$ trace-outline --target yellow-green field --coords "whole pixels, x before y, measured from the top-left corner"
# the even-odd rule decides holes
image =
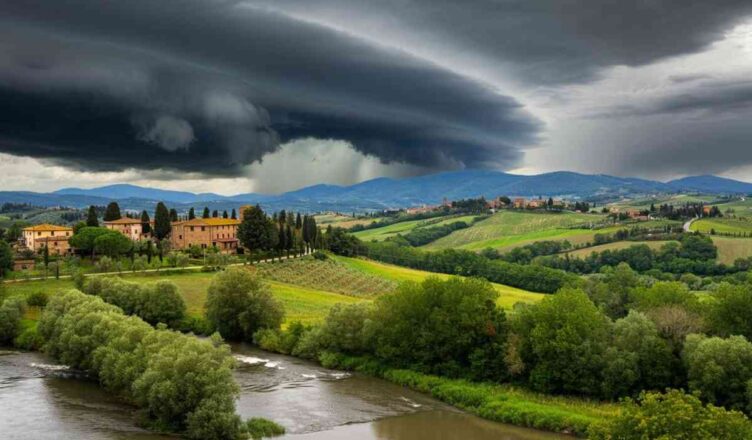
[[[439,226],[460,221],[470,224],[476,216],[468,215],[466,216],[449,216],[418,220],[414,220],[395,223],[387,226],[355,232],[353,235],[364,241],[373,241],[371,240],[381,241],[399,234],[404,234],[418,228]]]
[[[736,259],[752,257],[752,238],[743,238],[725,237],[713,236],[712,239],[718,250],[718,261],[725,264],[733,264]]]
[[[352,303],[371,300],[376,295],[394,290],[398,283],[406,281],[420,282],[429,276],[436,276],[445,279],[450,275],[437,274],[360,259],[337,257],[332,261],[324,263],[334,265],[329,274],[320,280],[322,286],[328,286],[342,279],[349,279],[355,289],[359,289],[359,294],[344,294],[313,287],[266,279],[267,284],[273,294],[284,304],[286,312],[286,322],[298,321],[310,323],[323,319],[336,303]],[[167,279],[175,283],[186,304],[188,315],[195,316],[202,316],[209,285],[215,273],[196,272],[180,273],[122,274],[130,281],[147,283],[163,279]],[[50,279],[38,281],[28,281],[2,284],[4,295],[18,295],[25,296],[37,291],[41,291],[54,294],[62,290],[73,288],[73,282],[68,279],[61,280]],[[517,302],[533,303],[542,299],[544,295],[493,283],[494,288],[500,293],[498,305],[506,309],[512,309]],[[304,259],[289,266],[298,269],[303,265],[311,265],[314,271],[320,271],[322,263],[311,259]],[[376,282],[373,292],[357,284],[365,282]],[[34,320],[35,309],[30,308],[26,318]],[[274,263],[282,268],[286,263]],[[364,295],[367,290],[372,294]]]
[[[711,230],[717,233],[732,234],[748,234],[752,233],[752,221],[729,218],[707,218],[694,221],[691,226],[691,230],[709,234]]]
[[[348,229],[358,225],[366,225],[381,219],[380,217],[358,218],[340,214],[321,214],[315,216],[316,223],[323,228],[325,228],[330,225],[334,227],[338,227]]]
[[[632,246],[641,245],[646,245],[653,249],[657,249],[670,242],[676,242],[674,241],[621,241],[575,250],[567,252],[570,256],[578,258],[586,258],[594,252],[602,252],[606,250],[619,250],[628,248]]]
[[[371,260],[340,257],[336,257],[337,261],[367,273],[389,279],[398,282],[410,281],[415,282],[420,282],[424,280],[429,276],[436,276],[443,279],[449,278],[449,275],[423,271],[377,262]],[[492,283],[493,287],[499,292],[498,305],[508,310],[512,309],[516,303],[535,303],[541,300],[546,294],[536,293],[500,284]]]
[[[351,303],[363,300],[354,297],[273,281],[267,281],[268,285],[272,292],[285,306],[287,322],[300,321],[308,323],[320,320],[324,318],[332,306],[338,303]],[[202,315],[208,287],[214,273],[191,273],[148,275],[125,275],[126,280],[138,282],[150,282],[162,279],[169,279],[175,283],[186,303],[188,315],[198,316]],[[74,288],[71,280],[46,280],[42,281],[31,281],[7,284],[3,286],[8,295],[25,295],[37,291],[43,291],[53,294],[63,289]]]
[[[538,240],[550,240],[563,239],[588,233],[590,226],[603,222],[605,216],[599,215],[568,212],[556,213],[513,211],[502,211],[481,222],[474,225],[469,228],[456,231],[423,247],[430,250],[455,249],[480,250],[486,248],[501,248],[523,242],[532,242]],[[580,225],[582,228],[569,229]]]

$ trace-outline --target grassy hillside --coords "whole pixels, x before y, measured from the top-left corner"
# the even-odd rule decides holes
[[[752,233],[752,221],[728,218],[707,218],[694,221],[691,226],[691,230],[705,233],[709,233],[713,230],[718,233],[733,234],[747,234]]]
[[[451,277],[448,275],[423,271],[377,262],[370,260],[341,257],[336,257],[337,261],[354,269],[376,276],[381,277],[397,282],[411,281],[416,282],[422,281],[429,276],[435,276],[445,279]],[[540,301],[546,294],[535,293],[513,287],[492,283],[493,287],[498,291],[500,295],[497,304],[502,307],[509,310],[518,302],[527,303],[534,303]]]
[[[713,236],[712,239],[718,250],[718,261],[727,264],[733,264],[736,259],[752,257],[752,238],[738,238]]]
[[[358,297],[369,297],[396,290],[397,282],[384,277],[370,274],[334,260],[319,261],[309,257],[304,259],[290,260],[273,264],[268,264],[257,266],[258,273],[265,278],[298,286],[339,293],[346,295]]]
[[[550,240],[561,239],[589,232],[588,225],[600,223],[605,217],[598,215],[574,213],[570,212],[554,213],[514,211],[502,211],[466,229],[456,231],[425,246],[427,250],[452,249],[480,250],[488,247],[495,248],[500,248],[522,242],[528,242],[545,239]],[[583,228],[569,229],[576,226]]]
[[[311,322],[323,319],[334,304],[359,302],[363,300],[344,295],[270,280],[268,284],[273,294],[284,304],[286,311],[286,321],[291,322],[297,320],[304,322]],[[188,314],[196,316],[202,315],[208,287],[214,273],[193,273],[146,275],[124,275],[129,281],[146,282],[167,279],[176,283],[186,303]],[[4,284],[5,295],[25,295],[37,291],[42,291],[54,293],[63,289],[74,288],[71,280],[56,280],[50,280]]]
[[[322,215],[315,215],[316,223],[323,228],[325,228],[330,225],[334,227],[339,227],[348,229],[357,225],[366,225],[381,219],[381,217],[357,218],[350,216],[338,214],[320,214]]]
[[[453,216],[447,216],[428,219],[405,221],[382,227],[355,232],[354,235],[364,241],[373,241],[371,240],[381,241],[398,234],[405,234],[417,228],[439,226],[460,221],[470,224],[476,216],[471,215],[461,216],[451,215]]]

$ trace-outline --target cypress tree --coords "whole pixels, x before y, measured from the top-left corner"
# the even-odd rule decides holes
[[[227,219],[229,216],[227,210],[224,210],[223,213],[222,217],[225,219]]]
[[[169,212],[166,206],[161,202],[159,202],[156,207],[155,214],[155,218],[154,235],[159,241],[169,236],[171,231],[170,216]]]
[[[302,228],[302,221],[300,213],[298,212],[296,217],[295,226],[296,229],[299,230]]]
[[[233,207],[231,214],[231,219],[237,219],[237,214],[235,209]]]
[[[205,207],[203,211],[203,213],[202,217],[206,219],[206,218],[210,218],[210,212],[208,208],[209,207]]]
[[[217,210],[214,210],[212,213],[212,218],[218,218],[219,215]]]
[[[195,211],[193,207],[192,206],[189,210],[188,215],[188,220],[196,219],[195,218]]]
[[[144,209],[141,215],[142,230],[144,234],[147,234],[151,232],[150,218],[147,211],[145,210]]]
[[[169,213],[170,221],[174,222],[178,221],[178,214],[176,210],[176,209],[173,208],[169,210]]]
[[[97,227],[99,226],[96,209],[93,205],[89,207],[86,222],[86,226],[93,227]]]
[[[113,221],[122,218],[119,206],[116,202],[110,202],[106,208],[104,216],[104,221]]]

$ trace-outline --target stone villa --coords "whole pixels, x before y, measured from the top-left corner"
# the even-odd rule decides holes
[[[40,253],[45,245],[47,246],[50,254],[55,255],[64,255],[69,253],[71,249],[68,241],[73,234],[73,228],[48,224],[42,224],[23,229],[23,245],[36,253]]]
[[[102,222],[106,228],[120,232],[127,237],[135,241],[140,240],[143,236],[143,225],[141,221],[142,220],[125,217],[115,220]]]
[[[176,222],[172,222],[172,229],[170,237],[171,244],[174,249],[186,249],[193,245],[206,249],[212,247],[216,247],[223,253],[233,253],[237,252],[238,244],[237,231],[240,221],[236,219],[222,218],[196,218],[191,220]]]

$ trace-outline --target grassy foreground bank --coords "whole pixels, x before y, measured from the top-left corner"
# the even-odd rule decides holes
[[[569,397],[553,396],[532,392],[512,385],[487,383],[478,383],[460,379],[452,379],[401,369],[390,368],[372,359],[361,357],[352,357],[339,354],[326,353],[321,356],[320,361],[324,367],[360,372],[382,378],[394,383],[431,396],[446,403],[488,420],[520,426],[574,435],[584,437],[592,423],[616,416],[619,411],[619,405],[614,403],[604,403],[591,400]]]

